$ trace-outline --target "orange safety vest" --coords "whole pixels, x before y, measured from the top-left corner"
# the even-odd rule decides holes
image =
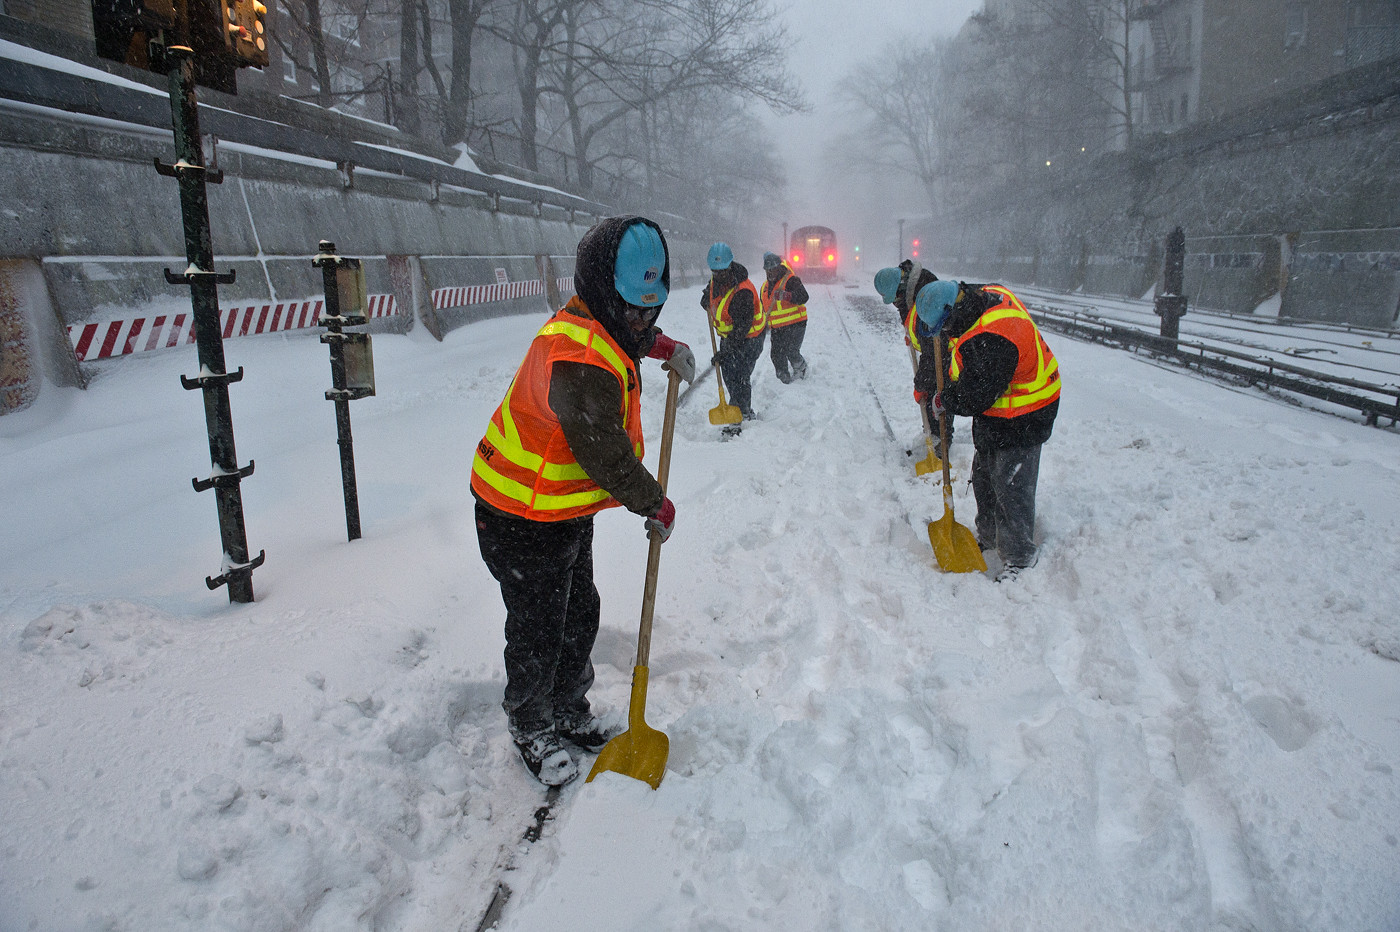
[[[794,273],[789,270],[786,275],[775,284],[765,280],[760,291],[760,296],[764,315],[769,327],[776,329],[807,320],[807,314],[805,304],[794,305],[786,304],[775,296],[784,290],[787,283]]]
[[[948,342],[952,352],[949,373],[953,383],[959,379],[962,366],[960,345],[980,333],[991,332],[1010,340],[1018,348],[1018,363],[1008,388],[982,415],[994,417],[1011,418],[1043,408],[1059,398],[1061,385],[1057,361],[1022,303],[1006,288],[989,284],[982,289],[1001,296],[1001,302],[986,310],[969,329]]]
[[[505,396],[490,420],[485,436],[479,441],[472,466],[471,489],[484,501],[503,512],[536,521],[558,521],[590,515],[620,504],[587,475],[575,458],[548,400],[553,365],[561,361],[587,363],[608,371],[618,379],[622,400],[619,415],[639,461],[644,452],[640,415],[640,383],[634,362],[590,313],[582,300],[575,296],[538,331]]]
[[[713,293],[713,279],[711,284],[712,321],[717,332],[722,336],[729,336],[733,330],[733,324],[728,311],[729,304],[736,293],[745,289],[753,295],[754,315],[753,322],[746,336],[752,338],[761,335],[766,328],[766,317],[757,291],[751,281],[745,279],[724,295],[716,305]]]
[[[911,306],[909,311],[905,318],[905,322],[906,336],[910,346],[917,352],[921,352],[921,345],[916,333],[918,319],[917,314],[916,306]]]

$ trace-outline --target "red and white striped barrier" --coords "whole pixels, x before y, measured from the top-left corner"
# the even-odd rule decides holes
[[[434,289],[432,293],[432,306],[438,310],[545,294],[544,282],[540,280],[520,282],[511,282],[483,285]],[[573,277],[558,278],[557,284],[561,292],[573,293]]]
[[[192,312],[69,326],[67,330],[77,359],[82,362],[193,343],[195,339]],[[221,333],[224,338],[298,329],[317,326],[322,310],[322,299],[229,307],[220,310]],[[397,312],[393,294],[368,295],[366,314],[372,318],[389,316]]]
[[[77,359],[82,362],[195,343],[192,312],[68,326],[67,331]],[[317,326],[324,303],[319,299],[229,307],[219,310],[223,338],[301,329]],[[536,280],[479,286],[436,289],[432,292],[433,307],[441,309],[544,294],[544,282]],[[366,315],[371,318],[392,316],[399,310],[392,294],[368,295]],[[558,278],[558,287],[565,293],[573,293],[573,277]]]

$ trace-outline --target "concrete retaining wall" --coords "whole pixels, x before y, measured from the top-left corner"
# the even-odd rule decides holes
[[[396,320],[374,322],[376,327],[402,329],[423,323],[439,338],[449,330],[492,315],[545,312],[559,279],[571,279],[576,242],[598,216],[545,203],[530,203],[380,172],[344,171],[334,163],[231,144],[212,147],[225,182],[208,188],[216,271],[235,271],[235,283],[218,287],[221,307],[319,298],[322,273],[310,263],[322,238],[334,242],[339,254],[363,259],[369,293],[395,296]],[[0,302],[0,328],[8,386],[0,386],[0,414],[32,402],[40,379],[75,385],[84,381],[66,333],[85,324],[190,312],[188,288],[167,284],[161,270],[183,271],[186,264],[177,183],[156,173],[153,159],[173,160],[170,133],[47,112],[8,111],[0,120],[0,264],[0,282],[16,282],[21,258],[28,298]],[[503,273],[508,282],[546,282],[529,296],[435,309],[431,296],[436,289],[494,285]],[[709,238],[668,230],[675,284],[682,286],[700,275]],[[23,363],[32,357],[58,360],[45,368]]]
[[[1400,318],[1400,106],[1400,70],[1393,61],[1351,73],[1232,119],[1142,141],[1131,154],[1113,154],[1042,177],[1022,179],[958,212],[955,223],[915,228],[932,247],[930,264],[938,271],[968,279],[1030,282],[1069,291],[1140,297],[1159,287],[1164,237],[1179,224],[1186,233],[1185,289],[1191,304],[1249,314],[1270,298],[1279,298],[1282,315],[1392,329]]]

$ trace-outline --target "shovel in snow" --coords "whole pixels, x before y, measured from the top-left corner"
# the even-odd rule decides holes
[[[727,404],[724,388],[721,368],[717,364],[715,368],[719,399],[719,405],[709,411],[709,420],[712,425],[727,425],[740,424],[742,420],[742,411],[738,406]],[[718,351],[713,321],[711,312],[707,312],[706,316],[712,347],[712,355],[717,355]]]
[[[663,778],[669,751],[669,739],[664,733],[650,727],[644,722],[648,675],[649,651],[660,553],[662,542],[658,532],[651,530],[636,659],[634,668],[627,730],[610,740],[600,752],[585,782],[606,771],[617,772],[644,782],[656,790]],[[657,479],[664,492],[668,477],[680,377],[674,370],[670,372]]]
[[[921,477],[940,469],[943,464],[935,450],[927,408],[921,403],[920,409],[927,452],[927,456],[915,464],[916,475]],[[918,363],[914,348],[910,344],[909,351],[916,377],[918,372]]]
[[[957,523],[954,518],[953,499],[947,447],[947,412],[939,414],[940,450],[942,457],[944,516],[928,524],[928,535],[939,565],[944,571],[957,573],[980,571],[985,572],[987,567],[975,537],[968,528]],[[943,391],[942,339],[935,339],[934,343],[937,384],[938,391]]]

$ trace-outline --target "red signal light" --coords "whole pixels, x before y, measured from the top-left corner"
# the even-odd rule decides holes
[[[800,253],[793,253],[792,257],[792,261],[793,265],[802,265],[802,259]]]
[[[836,259],[834,252],[832,253],[828,253],[825,258],[827,264],[834,264]]]

